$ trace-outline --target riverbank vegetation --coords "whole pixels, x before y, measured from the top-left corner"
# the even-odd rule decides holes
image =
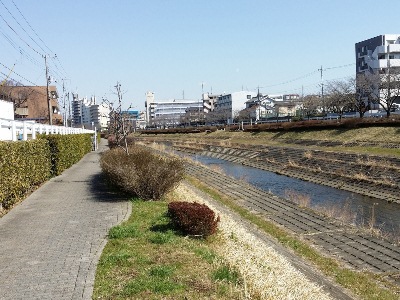
[[[222,146],[247,145],[247,146],[268,145],[290,145],[315,149],[326,150],[382,155],[396,156],[400,157],[400,152],[399,148],[389,148],[400,144],[400,127],[396,126],[376,126],[378,127],[360,128],[346,128],[290,131],[286,130],[280,130],[268,132],[254,132],[232,131],[218,130],[209,133],[205,132],[192,133],[160,134],[135,134],[135,138],[144,138],[148,140],[169,140],[192,141],[199,143],[217,143]]]
[[[198,179],[189,177],[188,180],[193,185],[209,195],[214,199],[237,213],[244,219],[249,221],[257,226],[260,230],[276,239],[283,245],[288,248],[301,257],[309,261],[314,265],[326,276],[330,277],[337,283],[351,291],[362,299],[398,299],[400,292],[400,287],[386,280],[384,275],[379,275],[364,271],[357,271],[346,268],[340,264],[337,260],[326,256],[320,253],[310,245],[269,221],[248,211],[218,191],[207,186],[201,183]]]
[[[212,206],[192,191],[190,186],[183,184],[165,197],[163,201],[148,201],[132,200],[132,214],[128,221],[111,229],[109,233],[109,240],[101,256],[97,269],[93,299],[330,299],[329,295],[322,288],[311,282],[291,265],[287,260],[268,245],[262,242],[231,217]],[[221,219],[217,233],[205,239],[183,235],[175,230],[167,213],[167,205],[172,201],[194,201],[211,207]]]

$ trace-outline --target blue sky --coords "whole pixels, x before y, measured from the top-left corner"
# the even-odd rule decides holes
[[[46,85],[43,54],[49,54],[49,66],[61,95],[63,77],[67,91],[78,92],[80,96],[96,95],[100,100],[103,96],[112,101],[116,98],[114,86],[118,81],[122,85],[124,109],[131,105],[143,110],[146,91],[154,91],[156,99],[186,98],[191,99],[200,99],[202,91],[218,93],[260,89],[264,94],[291,93],[307,94],[319,92],[320,76],[319,68],[323,66],[323,80],[327,81],[354,75],[355,69],[354,43],[385,33],[400,33],[399,21],[400,2],[396,0],[371,1],[341,0],[282,0],[278,1],[260,0],[235,1],[201,0],[129,0],[112,1],[96,0],[67,1],[53,0],[0,0],[0,80],[9,74],[9,69],[15,64],[11,77],[25,84]]]

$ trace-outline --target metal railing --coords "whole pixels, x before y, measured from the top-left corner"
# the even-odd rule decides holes
[[[36,134],[60,134],[64,135],[69,134],[78,134],[87,133],[96,134],[96,130],[91,130],[80,128],[76,128],[43,124],[32,122],[34,121],[21,121],[4,119],[0,119],[0,140],[7,141],[14,141],[21,140],[36,139]]]

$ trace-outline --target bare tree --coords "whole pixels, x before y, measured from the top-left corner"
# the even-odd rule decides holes
[[[379,105],[386,113],[387,117],[389,117],[394,107],[395,102],[400,98],[400,69],[397,67],[389,67],[377,73],[370,73],[362,74],[357,77],[357,90],[359,90],[363,93],[364,99],[367,99],[371,102]]]
[[[118,101],[118,106],[115,110],[111,103],[110,108],[111,109],[110,116],[110,128],[109,126],[110,131],[115,137],[115,141],[116,145],[124,150],[127,155],[129,155],[128,143],[127,142],[127,137],[130,132],[130,129],[127,123],[127,117],[122,112],[122,99],[121,84],[117,82],[117,84],[115,87],[117,91]],[[107,102],[107,100],[102,100]]]
[[[317,114],[318,114],[318,110],[321,106],[321,99],[319,96],[315,95],[308,95],[303,98],[302,107],[303,115],[307,117],[309,119],[308,120],[313,116]]]
[[[372,100],[371,99],[371,83],[369,82],[364,74],[358,74],[357,76],[352,78],[351,81],[353,88],[355,92],[355,98],[354,107],[359,114],[360,118],[363,118],[364,115],[370,108]]]
[[[329,82],[327,86],[327,90],[328,94],[326,103],[330,111],[335,113],[339,115],[339,119],[341,120],[344,113],[345,112],[349,111],[354,108],[355,99],[355,95],[354,86],[351,79],[345,80],[334,80]]]

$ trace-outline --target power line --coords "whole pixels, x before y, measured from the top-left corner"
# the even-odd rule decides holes
[[[23,76],[19,74],[14,71],[12,72],[21,78],[35,86],[39,86],[38,85],[27,79]],[[0,62],[0,66],[1,65],[7,69],[11,71],[11,69],[7,66]]]
[[[24,28],[14,16],[6,6],[3,2],[4,1],[0,0],[1,3],[5,8],[11,16],[15,21],[28,36],[44,53],[46,52],[31,36]]]
[[[23,18],[30,28],[43,44],[50,52],[50,53],[54,53],[53,52],[40,37],[32,27],[20,10],[17,6],[13,0],[11,0],[15,7],[21,15],[22,17]]]
[[[10,29],[18,36],[21,41],[22,41],[30,48],[39,55],[43,55],[41,53],[34,48],[20,36],[12,26],[6,21],[4,17],[0,14],[0,16]]]

